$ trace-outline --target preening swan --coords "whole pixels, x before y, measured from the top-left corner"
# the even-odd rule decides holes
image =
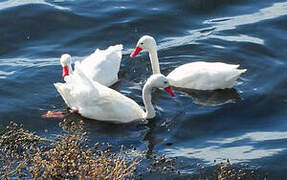
[[[111,46],[106,49],[107,50],[102,50],[98,49],[93,53],[80,62],[78,66],[85,75],[93,81],[95,81],[101,84],[106,86],[110,86],[114,84],[114,83],[118,81],[118,74],[122,57],[122,51],[123,47],[120,43],[119,45]],[[66,66],[63,66],[63,74],[63,78],[70,73],[72,73],[71,62],[71,56],[68,54],[63,54],[60,61],[62,65],[62,61],[66,62]]]
[[[235,85],[235,81],[238,79],[241,74],[247,71],[246,69],[238,69],[239,65],[228,64],[220,62],[206,62],[200,61],[198,62],[194,62],[185,64],[178,67],[171,72],[167,77],[171,85],[175,87],[186,88],[190,89],[203,90],[211,90],[220,89],[231,88]],[[137,43],[136,48],[130,57],[134,57],[143,49],[148,51],[152,67],[153,74],[161,74],[160,69],[157,52],[157,47],[155,39],[151,36],[145,35],[139,39]]]
[[[150,119],[155,117],[156,113],[154,108],[151,102],[151,93],[153,88],[163,88],[172,96],[176,96],[170,87],[168,79],[164,76],[160,74],[152,75],[147,81],[143,88],[142,95],[143,100],[145,107],[145,111],[133,100],[110,88],[106,87],[95,81],[93,81],[85,75],[80,67],[80,63],[78,62],[75,63],[75,70],[71,74],[67,75],[65,73],[68,66],[69,68],[69,62],[65,60],[66,61],[61,61],[63,68],[63,72],[66,83],[54,83],[55,87],[62,97],[67,105],[72,109],[77,111],[78,113],[87,118],[99,120],[104,121],[109,121],[114,122],[127,123],[135,120],[146,119]]]

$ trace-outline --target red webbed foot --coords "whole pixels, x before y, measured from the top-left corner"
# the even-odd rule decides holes
[[[58,112],[48,111],[47,113],[42,115],[43,118],[64,118],[65,116],[62,112]]]

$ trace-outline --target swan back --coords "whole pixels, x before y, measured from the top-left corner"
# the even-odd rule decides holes
[[[119,44],[120,45],[111,46],[105,50],[102,50],[98,49],[88,57],[81,61],[81,63],[80,67],[85,74],[94,81],[96,81],[103,85],[108,86],[109,86],[118,81],[118,74],[122,57],[122,53],[123,45]]]
[[[172,86],[184,88],[194,89],[201,90],[210,90],[230,88],[234,86],[235,82],[239,77],[242,73],[246,72],[246,69],[238,69],[239,65],[228,64],[219,62],[204,62],[200,61],[198,62],[194,62],[182,65],[173,70],[167,77],[169,80]]]
[[[84,73],[83,73],[80,68],[76,72],[80,74],[81,77],[85,82],[83,86],[87,85],[89,90],[81,90],[83,94],[87,95],[87,99],[83,98],[77,100],[82,102],[78,108],[81,115],[88,118],[107,121],[125,123],[130,122],[134,120],[144,118],[144,112],[136,102],[131,99],[112,89],[102,85],[100,83],[93,81],[86,77]]]

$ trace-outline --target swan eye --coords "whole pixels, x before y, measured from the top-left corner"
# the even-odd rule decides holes
[[[142,42],[139,44],[143,45],[145,43]]]
[[[167,84],[169,82],[165,81],[164,80],[164,84]]]

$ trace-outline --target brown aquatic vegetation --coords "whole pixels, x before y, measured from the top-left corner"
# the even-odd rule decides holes
[[[31,152],[32,154],[33,149],[34,149],[37,142],[44,140],[38,136],[24,129],[23,129],[22,125],[18,126],[16,123],[10,122],[9,126],[7,126],[2,135],[0,141],[0,163],[1,167],[0,172],[0,178],[2,179],[6,179],[10,176],[16,174],[20,177],[25,175],[22,170],[24,166],[26,166],[28,161],[27,157],[28,157]]]
[[[136,147],[126,150],[122,145],[121,150],[114,153],[111,151],[113,147],[107,143],[97,143],[91,148],[88,143],[88,137],[86,132],[84,132],[84,125],[83,121],[65,120],[59,123],[66,133],[54,140],[48,140],[40,137],[18,125],[12,122],[6,128],[0,139],[0,179],[18,178],[49,179],[133,179],[135,170],[143,158],[147,154],[140,152],[136,152]],[[159,156],[153,155],[149,155],[150,165],[147,167],[149,172],[154,173],[187,177],[195,175],[199,179],[216,179],[220,180],[235,179],[265,179],[266,175],[259,174],[258,171],[252,169],[247,165],[243,167],[237,165],[233,166],[228,158],[224,163],[218,163],[214,161],[215,165],[210,167],[205,167],[197,163],[200,173],[200,175],[181,173],[176,162],[178,158],[170,158],[163,155]]]
[[[36,152],[31,161],[31,166],[30,171],[34,179],[43,178],[55,179],[56,178],[67,179],[71,178],[84,179],[124,179],[131,176],[135,170],[138,163],[137,161],[133,161],[128,164],[127,159],[124,155],[123,151],[116,154],[112,153],[108,150],[100,150],[94,151],[90,149],[83,143],[87,140],[79,135],[68,135],[60,140],[55,142],[49,150],[42,152],[39,150]]]
[[[158,156],[153,156],[149,159],[152,159],[152,164],[151,162],[149,169],[148,167],[148,171],[152,173],[155,172],[168,173],[172,173],[176,171],[177,174],[180,174],[180,172],[177,168],[176,170],[176,158],[165,157],[167,156],[163,154],[164,155]]]
[[[11,123],[4,134],[2,135],[0,143],[1,152],[0,156],[1,160],[1,170],[0,179],[7,179],[10,177],[31,177],[34,179],[112,179],[123,179],[132,178],[138,164],[139,164],[139,160],[133,155],[131,150],[126,150],[122,147],[119,153],[113,153],[110,151],[111,147],[110,145],[102,145],[96,144],[92,149],[88,145],[87,133],[72,130],[82,130],[82,128],[76,127],[72,128],[68,128],[69,133],[59,136],[57,140],[49,141],[41,138],[33,133],[26,130],[14,123]],[[78,124],[72,122],[71,126],[77,126]]]
[[[239,165],[233,166],[228,158],[227,160],[226,158],[226,162],[222,162],[212,167],[212,172],[211,174],[204,171],[210,169],[210,168],[211,167],[207,168],[198,163],[197,166],[200,170],[200,174],[199,179],[202,180],[210,179],[225,180],[232,180],[251,179],[266,179],[267,177],[266,175],[262,175],[257,171],[252,169],[246,164],[243,166],[237,166]],[[214,160],[214,163],[216,163],[216,160]]]

